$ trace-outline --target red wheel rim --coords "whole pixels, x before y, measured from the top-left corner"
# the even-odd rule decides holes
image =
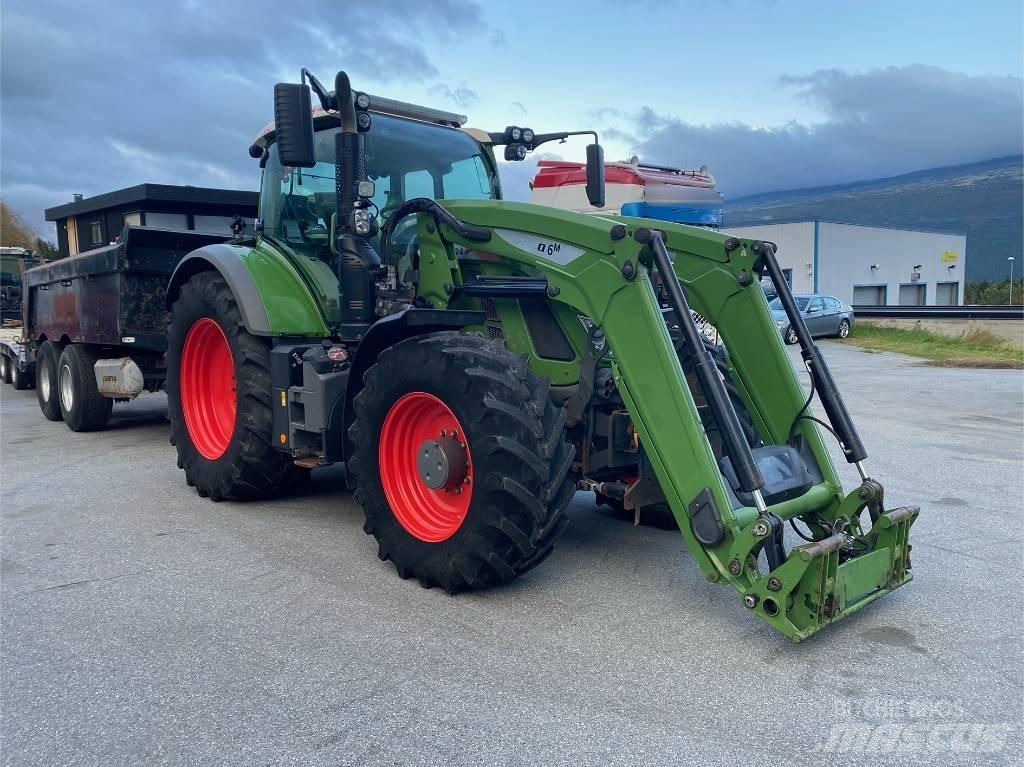
[[[389,410],[381,430],[378,458],[382,485],[389,504],[397,520],[408,533],[422,541],[436,543],[448,539],[459,529],[467,515],[472,494],[473,471],[470,451],[464,430],[455,415],[439,398],[425,392],[412,392],[401,397]],[[465,457],[464,477],[459,474],[454,485],[438,489],[430,487],[421,476],[417,461],[422,447],[440,439],[455,440]]]
[[[236,400],[234,366],[231,351],[225,335],[218,323],[210,318],[200,318],[190,328],[185,340],[180,365],[180,391],[182,408],[189,437],[199,453],[208,460],[216,460],[224,454],[228,447],[234,430],[236,415]]]

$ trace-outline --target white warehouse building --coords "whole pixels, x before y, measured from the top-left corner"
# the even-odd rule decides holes
[[[966,252],[966,235],[950,233],[857,225],[821,220],[795,220],[752,225],[725,226],[724,231],[745,238],[766,240],[777,244],[777,257],[794,293],[819,293],[831,295],[851,305],[962,305]]]

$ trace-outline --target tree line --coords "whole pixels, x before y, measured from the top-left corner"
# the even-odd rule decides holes
[[[32,251],[47,261],[58,257],[58,250],[55,244],[38,236],[28,224],[24,221],[23,217],[0,199],[0,246],[21,247]]]

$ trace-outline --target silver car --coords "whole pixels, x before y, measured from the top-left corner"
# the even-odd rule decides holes
[[[812,336],[829,336],[841,338],[847,338],[854,323],[854,313],[852,307],[832,296],[817,294],[796,294],[794,300],[806,326]],[[780,299],[776,297],[768,303],[773,317],[786,344],[797,344],[797,337],[783,309]]]

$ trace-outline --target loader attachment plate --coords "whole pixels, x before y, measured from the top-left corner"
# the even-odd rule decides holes
[[[873,601],[912,580],[910,556],[909,529],[920,512],[917,507],[904,507],[882,513],[867,533],[856,541],[846,534],[838,533],[818,541],[795,547],[785,562],[763,578],[757,578],[743,600],[747,607],[760,613],[762,618],[798,642],[857,611]],[[870,550],[857,554],[855,544],[864,541],[870,544]]]

